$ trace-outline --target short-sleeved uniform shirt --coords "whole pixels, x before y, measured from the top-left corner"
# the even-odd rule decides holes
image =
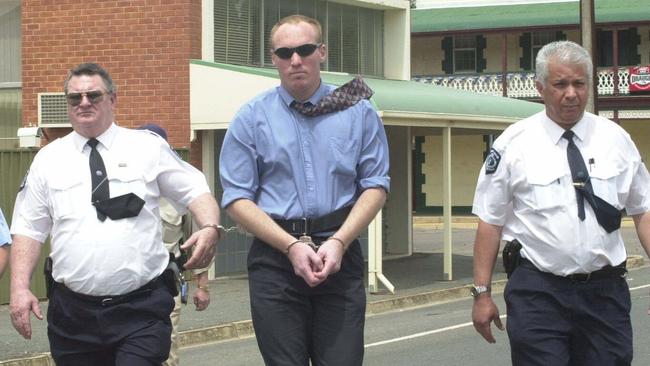
[[[98,220],[95,208],[91,203],[91,179],[89,167],[90,146],[86,145],[87,139],[74,132],[54,141],[41,149],[35,157],[15,210],[11,230],[13,234],[21,234],[43,243],[51,233],[51,256],[53,260],[53,278],[73,291],[90,295],[119,295],[135,290],[161,274],[166,267],[169,256],[163,244],[159,205],[160,197],[167,197],[181,214],[196,197],[209,191],[205,178],[201,172],[181,160],[163,139],[150,131],[125,129],[114,124],[98,138],[99,143],[97,147],[105,164],[111,198],[133,192],[146,202],[137,216],[118,220]]]
[[[599,225],[590,205],[585,201],[586,218],[582,222],[578,217],[577,200],[566,153],[568,141],[561,136],[566,131],[553,121],[542,111],[507,128],[496,141],[480,173],[472,210],[484,222],[503,227],[502,236],[504,240],[516,239],[523,244],[522,256],[530,260],[541,270],[559,275],[591,272],[607,265],[617,265],[626,259],[625,247],[619,229],[609,234]],[[626,210],[627,214],[634,215],[650,211],[650,177],[638,151],[628,133],[615,123],[604,118],[585,112],[584,117],[571,129],[575,133],[574,142],[580,150],[588,170],[595,194],[617,208]]]

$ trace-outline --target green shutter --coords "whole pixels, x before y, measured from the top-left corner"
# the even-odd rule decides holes
[[[486,38],[480,35],[476,35],[476,72],[481,73],[485,70],[487,62],[484,56],[484,51],[486,47]]]
[[[520,69],[525,71],[529,71],[533,69],[532,64],[531,56],[532,48],[532,34],[529,32],[524,32],[520,37],[519,43],[522,50],[523,57],[520,58]]]
[[[444,58],[442,62],[442,67],[445,74],[453,74],[454,69],[453,64],[453,39],[450,35],[442,39],[442,49],[444,54]]]

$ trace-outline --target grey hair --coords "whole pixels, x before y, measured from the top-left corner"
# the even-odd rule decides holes
[[[592,84],[593,72],[593,64],[592,59],[588,52],[583,47],[576,43],[571,41],[557,41],[544,45],[537,55],[535,65],[536,69],[536,80],[544,85],[548,77],[548,64],[553,61],[558,61],[562,63],[567,64],[582,66],[586,69],[589,84]]]
[[[109,73],[102,67],[98,64],[94,63],[83,63],[70,70],[64,82],[64,91],[66,95],[68,92],[68,88],[69,82],[73,76],[89,75],[87,76],[99,75],[102,79],[105,87],[108,94],[114,94],[116,91],[116,87]]]

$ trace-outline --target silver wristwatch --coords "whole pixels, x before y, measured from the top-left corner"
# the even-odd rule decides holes
[[[470,289],[471,296],[475,298],[484,293],[487,293],[491,291],[491,286],[487,285],[473,285]]]

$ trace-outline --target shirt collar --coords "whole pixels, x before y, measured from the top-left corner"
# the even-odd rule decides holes
[[[325,84],[321,80],[320,84],[318,88],[311,97],[303,102],[311,102],[314,106],[328,93],[330,88]],[[279,94],[283,102],[289,107],[291,103],[295,100],[281,84],[278,88]]]
[[[565,129],[560,126],[552,120],[544,112],[542,115],[542,123],[543,127],[554,144],[558,144],[561,139],[565,131]],[[574,133],[577,138],[582,141],[586,138],[588,126],[589,121],[586,119],[587,113],[585,112],[582,117],[571,129]]]
[[[111,123],[110,127],[106,131],[96,138],[102,146],[108,150],[110,150],[115,137],[118,132],[118,128],[115,123]],[[77,151],[82,152],[86,145],[89,139],[79,134],[75,131],[73,131],[72,136],[73,144]]]

